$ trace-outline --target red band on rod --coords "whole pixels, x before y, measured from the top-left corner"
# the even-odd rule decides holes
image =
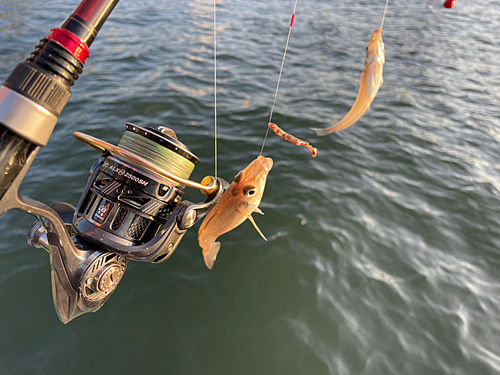
[[[295,16],[295,14],[292,14],[291,23],[290,22],[290,27],[293,27],[294,20]]]
[[[90,55],[89,49],[87,45],[75,35],[69,31],[61,28],[52,29],[51,33],[48,37],[48,39],[55,41],[66,49],[83,64]]]

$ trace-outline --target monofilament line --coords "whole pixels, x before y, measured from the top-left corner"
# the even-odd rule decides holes
[[[389,0],[387,0],[386,3],[384,11],[382,20],[380,28],[382,29],[383,27],[384,22],[385,18],[388,5]]]
[[[297,3],[298,0],[295,0],[295,3],[293,13],[291,19],[290,26],[287,39],[285,48],[282,61],[278,80],[274,98],[272,106],[268,123],[270,123],[271,122],[274,109],[276,101],[280,83],[281,78],[285,60],[288,47],[295,16],[296,9]],[[269,131],[269,127],[267,127],[267,128],[263,143],[261,150],[260,155],[262,155],[266,141]]]
[[[214,0],[213,3],[214,25],[214,114],[215,132],[214,136],[215,140],[215,169],[214,176],[217,180],[217,61],[216,34],[216,0]]]

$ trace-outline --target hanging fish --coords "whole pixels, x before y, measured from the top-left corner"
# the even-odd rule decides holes
[[[372,34],[367,50],[364,70],[360,79],[360,88],[357,97],[353,106],[346,116],[336,124],[326,129],[312,128],[312,130],[316,131],[317,135],[322,136],[345,129],[356,122],[369,110],[370,106],[383,82],[383,66],[385,62],[385,56],[384,45],[381,34],[382,26]]]
[[[215,242],[219,236],[230,231],[241,224],[247,219],[251,221],[258,233],[267,241],[265,237],[257,226],[251,215],[254,212],[264,214],[258,207],[260,203],[264,192],[267,176],[273,165],[273,159],[260,156],[238,173],[217,204],[206,217],[199,230],[198,237],[199,246],[203,249],[203,256],[207,267],[211,270],[221,246],[221,242]]]
[[[268,126],[275,134],[281,137],[287,141],[299,146],[303,146],[307,148],[311,151],[313,157],[317,157],[317,148],[312,147],[309,143],[300,139],[299,139],[292,135],[284,131],[275,124],[273,123],[269,123]]]

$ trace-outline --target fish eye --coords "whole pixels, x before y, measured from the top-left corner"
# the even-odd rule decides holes
[[[248,185],[250,186],[245,186],[243,190],[244,195],[247,197],[253,196],[256,192],[256,190],[254,186]]]

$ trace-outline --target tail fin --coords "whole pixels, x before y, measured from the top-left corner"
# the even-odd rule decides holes
[[[213,242],[210,248],[206,254],[204,250],[203,252],[204,260],[207,267],[207,268],[212,269],[218,253],[220,249],[222,243],[218,242]]]
[[[328,130],[330,129],[328,128],[309,128],[314,131],[315,131],[318,136],[324,136],[330,133]]]

